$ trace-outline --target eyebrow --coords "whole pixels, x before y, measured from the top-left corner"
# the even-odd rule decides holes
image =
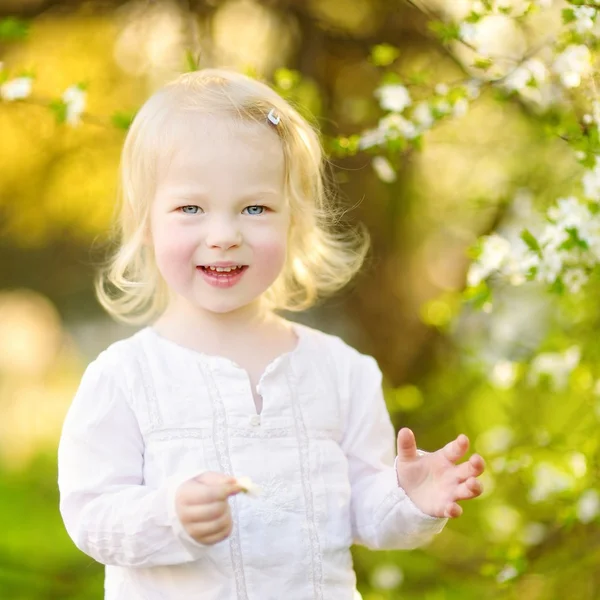
[[[197,198],[205,198],[209,195],[206,190],[190,188],[176,188],[169,193],[172,195]],[[241,196],[240,199],[252,198],[258,196],[281,196],[283,192],[268,188],[257,188],[257,189],[248,191]]]

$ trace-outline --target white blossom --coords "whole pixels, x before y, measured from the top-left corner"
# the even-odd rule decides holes
[[[434,101],[433,105],[436,110],[442,115],[446,115],[452,112],[452,106],[448,101],[444,99],[439,99],[441,100]]]
[[[62,97],[63,101],[66,105],[67,110],[66,113],[66,122],[69,124],[74,126],[80,124],[80,116],[85,109],[86,99],[86,92],[76,85],[73,85],[66,89]]]
[[[491,372],[490,379],[491,383],[496,387],[500,389],[509,389],[513,387],[517,377],[517,370],[516,365],[514,362],[506,360],[501,360],[494,365]]]
[[[435,93],[439,95],[444,96],[448,94],[449,90],[449,88],[447,84],[443,83],[437,83],[435,87]]]
[[[509,90],[520,91],[529,86],[532,81],[537,86],[546,80],[547,72],[545,64],[540,60],[535,58],[526,61],[520,65],[508,75],[504,81],[504,87]]]
[[[478,446],[482,447],[482,452],[489,454],[500,454],[506,452],[510,447],[514,438],[514,433],[511,428],[503,425],[498,425],[482,433],[478,438]]]
[[[5,83],[0,86],[0,97],[6,101],[12,101],[29,97],[31,93],[33,79],[30,77],[20,77],[5,82]]]
[[[366,149],[375,146],[383,145],[386,140],[386,135],[384,131],[378,128],[363,132],[359,141],[359,149]]]
[[[407,107],[411,105],[412,101],[409,92],[405,86],[398,84],[388,84],[379,88],[375,91],[375,95],[379,98],[381,107],[386,110],[397,112],[402,112]]]
[[[452,108],[452,113],[454,117],[459,118],[464,116],[467,114],[469,107],[468,101],[464,98],[459,98],[454,104]]]
[[[573,346],[562,353],[543,353],[536,356],[530,365],[529,380],[530,384],[534,384],[538,382],[541,377],[545,376],[549,378],[555,390],[562,390],[567,387],[568,379],[571,373],[579,363],[580,357],[580,350],[577,346]]]
[[[404,137],[407,139],[412,139],[418,135],[418,131],[415,124],[400,115],[392,114],[380,119],[379,128],[385,132],[387,138],[394,138],[399,136]]]
[[[600,495],[598,491],[594,489],[588,489],[582,493],[577,503],[577,518],[583,523],[588,523],[594,520],[600,513]]]
[[[592,216],[590,212],[585,205],[580,202],[576,197],[571,196],[564,198],[559,198],[554,206],[549,209],[547,213],[548,217],[560,228],[579,228],[587,222]]]
[[[582,34],[593,29],[595,24],[594,20],[598,10],[589,6],[573,6],[572,8],[575,19],[573,26],[578,33]]]
[[[481,252],[476,261],[472,263],[468,272],[467,277],[468,285],[472,287],[476,286],[494,272],[499,270],[506,262],[510,255],[511,251],[511,246],[509,241],[496,234],[483,237]]]
[[[544,461],[537,464],[533,472],[534,479],[533,486],[530,490],[529,495],[529,499],[531,503],[537,503],[546,500],[551,496],[570,489],[574,486],[574,479],[571,475],[560,469],[551,463]]]
[[[392,564],[385,564],[379,565],[373,570],[370,579],[373,587],[379,589],[394,589],[401,585],[404,579],[403,571],[396,565]]]
[[[473,12],[480,15],[485,14],[487,10],[482,1],[480,0],[473,0],[471,8],[472,12]]]
[[[591,200],[600,202],[600,158],[596,157],[596,163],[593,169],[587,170],[583,177],[582,181],[584,189],[584,193],[585,197]]]
[[[396,173],[391,164],[387,158],[383,156],[375,156],[372,161],[372,165],[378,176],[381,180],[387,183],[391,183],[396,181],[397,177]]]
[[[574,88],[579,86],[583,77],[590,75],[592,71],[591,54],[589,48],[585,45],[578,45],[572,44],[556,57],[553,67],[553,71],[558,74],[563,85],[568,88]]]
[[[464,86],[467,93],[468,98],[472,100],[476,99],[480,96],[481,90],[481,86],[482,84],[480,80],[472,79],[467,82]]]
[[[259,496],[263,493],[261,487],[253,482],[250,477],[246,476],[242,476],[237,478],[238,485],[242,488],[244,492],[251,496]]]
[[[431,128],[435,121],[435,119],[431,110],[429,103],[424,101],[417,104],[413,110],[412,115],[412,119],[423,129],[427,129]]]
[[[364,149],[376,146],[384,145],[390,139],[395,139],[399,137],[403,137],[407,139],[412,139],[419,135],[420,131],[412,122],[398,114],[390,114],[380,120],[377,128],[362,133],[359,143],[359,148]]]
[[[460,39],[469,45],[474,46],[477,40],[477,29],[474,23],[464,22],[459,25],[459,32],[458,34]]]
[[[510,565],[506,565],[498,574],[496,577],[497,582],[502,583],[515,578],[518,574],[517,570],[514,566]]]
[[[537,522],[530,522],[525,525],[522,530],[521,538],[524,544],[531,546],[536,545],[542,542],[546,536],[547,532],[546,526],[541,523]]]

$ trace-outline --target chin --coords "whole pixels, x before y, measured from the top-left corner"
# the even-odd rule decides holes
[[[236,302],[235,303],[229,302],[220,302],[218,303],[201,303],[197,304],[198,308],[204,311],[217,314],[225,314],[233,312],[242,309],[252,302],[246,302],[242,303]]]

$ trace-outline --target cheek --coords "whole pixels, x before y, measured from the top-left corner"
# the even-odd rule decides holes
[[[287,238],[285,234],[278,233],[277,235],[263,235],[254,247],[254,257],[259,263],[261,271],[268,277],[273,277],[277,275],[283,267],[286,259],[287,243]]]
[[[167,281],[177,278],[179,274],[186,273],[190,270],[190,266],[193,262],[193,257],[196,246],[192,238],[179,228],[164,225],[153,230],[153,242],[157,266]]]

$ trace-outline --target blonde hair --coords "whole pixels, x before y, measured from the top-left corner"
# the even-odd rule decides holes
[[[96,291],[100,303],[113,317],[128,323],[146,323],[161,314],[167,306],[170,292],[156,265],[152,247],[147,242],[151,205],[156,189],[158,160],[177,145],[175,121],[182,113],[193,112],[209,115],[224,115],[262,123],[276,131],[281,141],[285,160],[285,192],[291,215],[287,256],[282,272],[264,296],[268,308],[296,311],[307,309],[321,298],[337,291],[347,284],[362,266],[368,247],[368,237],[364,230],[350,229],[340,231],[339,223],[340,211],[334,207],[333,195],[327,184],[323,154],[318,134],[305,119],[269,86],[238,73],[220,69],[205,69],[183,74],[153,94],[139,110],[128,132],[121,157],[119,190],[120,214],[116,223],[118,247],[100,273],[96,283]],[[281,121],[275,126],[268,118],[272,108]]]

